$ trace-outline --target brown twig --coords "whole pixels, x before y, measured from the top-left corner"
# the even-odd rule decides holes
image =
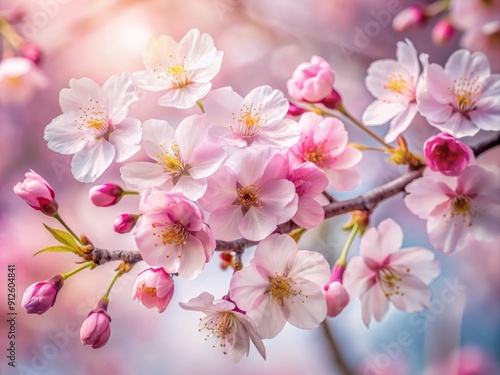
[[[345,361],[344,357],[331,331],[326,319],[321,323],[322,330],[326,340],[327,341],[332,352],[332,356],[335,362],[336,366],[341,373],[345,375],[353,375],[353,373]]]

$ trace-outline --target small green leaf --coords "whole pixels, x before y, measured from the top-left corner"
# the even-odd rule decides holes
[[[75,240],[70,233],[67,232],[62,230],[56,229],[51,228],[45,224],[44,223],[45,228],[49,231],[58,242],[71,248],[71,249],[78,250],[78,246]]]
[[[35,256],[43,252],[75,252],[75,250],[69,247],[65,246],[52,246],[45,248],[35,253],[33,256]]]

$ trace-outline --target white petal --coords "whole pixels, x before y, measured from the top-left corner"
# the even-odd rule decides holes
[[[269,123],[282,119],[287,113],[289,106],[288,100],[284,96],[283,92],[278,90],[274,90],[269,86],[259,86],[251,91],[244,99],[240,109],[245,112],[252,110],[252,114],[257,114],[260,118],[265,119]]]
[[[349,262],[346,268],[343,278],[344,285],[348,292],[351,300],[355,299],[366,292],[369,288],[373,286],[376,275],[374,271],[369,268],[366,264],[363,257],[359,256],[354,256]]]
[[[397,136],[403,132],[409,127],[415,116],[417,112],[417,103],[410,103],[405,109],[404,111],[400,113],[391,121],[390,128],[388,132],[385,137],[385,141],[390,143],[396,140]]]
[[[81,182],[93,182],[109,167],[115,156],[115,150],[112,144],[102,139],[91,144],[89,143],[85,148],[78,152],[73,156],[71,166],[74,177]]]
[[[148,70],[145,70],[132,73],[132,77],[134,84],[143,89],[149,91],[160,91],[172,88],[172,84],[171,81],[162,76],[159,76],[152,72]]]
[[[178,270],[179,276],[184,278],[190,280],[194,279],[203,269],[205,262],[205,252],[203,247],[199,239],[192,235],[190,235],[187,243],[183,245],[183,249],[180,260],[180,265]]]
[[[215,237],[218,239],[226,241],[232,241],[240,238],[243,236],[238,228],[243,216],[240,205],[232,205],[230,206],[223,206],[211,212],[208,223]]]
[[[365,124],[370,126],[377,125],[382,125],[386,123],[391,119],[400,113],[405,109],[406,105],[405,103],[397,102],[391,102],[376,100],[367,107],[364,112],[362,116],[362,120]]]
[[[181,176],[177,182],[174,185],[171,192],[177,192],[181,193],[191,200],[195,201],[203,196],[207,188],[207,183],[206,179],[194,179],[189,176]]]
[[[263,211],[259,209],[254,207],[250,207],[248,211],[243,217],[239,224],[238,228],[240,232],[243,237],[252,241],[258,241],[262,240],[270,234],[276,229],[277,224],[277,220],[276,216],[271,213]]]
[[[279,334],[286,324],[286,320],[282,312],[280,305],[270,296],[266,295],[258,309],[247,312],[248,316],[253,320],[256,326],[258,335],[264,339],[270,339],[275,337]]]
[[[288,272],[288,276],[294,279],[299,278],[310,281],[322,287],[328,282],[330,275],[330,267],[323,255],[317,252],[304,250],[297,251],[297,253],[293,264]]]
[[[74,122],[78,120],[78,115],[74,113],[69,113],[60,115],[52,120],[50,124],[46,126],[44,133],[44,138],[48,143],[48,148],[56,152],[63,154],[73,154],[84,148],[87,142],[93,140],[93,137],[80,130],[79,126]]]
[[[165,151],[172,152],[171,146],[175,141],[175,130],[167,121],[154,119],[150,119],[143,123],[143,143],[144,149],[149,157],[155,160],[159,160],[159,155],[163,154]]]
[[[121,123],[127,115],[129,106],[139,100],[139,92],[133,83],[130,77],[127,73],[124,73],[119,76],[115,75],[109,78],[103,85],[103,90],[106,94],[108,98],[108,120],[109,118],[113,124]]]
[[[163,167],[155,163],[145,162],[134,162],[123,165],[120,169],[122,179],[129,189],[142,191],[148,188],[162,185],[170,177],[163,172]]]
[[[276,275],[289,276],[289,262],[294,261],[292,268],[294,265],[297,254],[297,244],[289,235],[273,234],[258,244],[250,264],[258,268],[261,275],[265,278]],[[296,266],[297,271],[301,270],[301,263]]]
[[[265,289],[269,286],[269,282],[268,278],[262,275],[255,267],[248,266],[233,274],[230,283],[230,296],[233,301],[235,301],[238,307],[248,312],[249,311],[257,309],[263,301],[264,299],[269,297],[265,294]]]
[[[114,146],[116,151],[115,160],[117,162],[123,162],[132,156],[140,150],[140,142],[142,134],[141,122],[134,118],[125,118],[122,122],[116,125],[114,130],[109,137],[109,142]]]
[[[195,105],[197,101],[201,99],[210,91],[211,87],[211,83],[201,83],[195,82],[179,88],[174,88],[169,91],[164,95],[158,99],[158,104],[161,106],[178,108],[179,109],[185,109],[190,108]]]
[[[373,315],[377,321],[381,321],[385,314],[388,308],[388,300],[384,293],[383,289],[378,285],[376,284],[371,288],[364,294],[360,298],[361,303],[362,307],[362,315],[363,321],[367,327],[369,326],[371,315]]]
[[[421,311],[429,307],[431,302],[431,292],[428,286],[415,276],[409,275],[404,275],[401,283],[400,284],[400,293],[392,295],[390,299],[397,308],[401,310],[409,313]]]
[[[63,113],[74,112],[80,112],[82,107],[84,109],[91,108],[98,103],[103,108],[108,108],[108,99],[102,88],[92,80],[88,78],[83,78],[79,79],[71,79],[69,84],[70,88],[61,89],[59,100]]]
[[[321,322],[326,318],[327,308],[325,297],[320,286],[302,279],[298,278],[293,288],[302,291],[296,296],[290,295],[289,297],[284,299],[283,313],[288,322],[296,327],[303,329],[312,329],[318,327]]]
[[[390,261],[391,267],[393,267],[402,274],[408,274],[416,277],[426,284],[428,284],[438,276],[440,272],[438,260],[436,260],[433,252],[421,247],[413,247],[411,248],[406,248],[391,255]]]

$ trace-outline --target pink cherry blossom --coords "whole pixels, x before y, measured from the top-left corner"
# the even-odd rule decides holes
[[[213,123],[212,134],[215,138],[230,146],[245,147],[253,145],[271,146],[277,148],[287,148],[296,143],[299,137],[300,127],[293,119],[284,118],[288,111],[290,105],[280,90],[274,90],[269,86],[261,86],[254,89],[243,98],[230,87],[226,87],[211,91],[204,101],[205,112]]]
[[[335,77],[334,71],[326,60],[319,56],[311,56],[311,61],[302,63],[297,67],[292,76],[287,82],[288,94],[294,99],[298,101],[305,101],[314,103],[319,102],[330,95],[333,88]]]
[[[103,347],[109,340],[111,333],[111,318],[107,312],[108,300],[107,298],[102,298],[99,302],[97,307],[88,314],[81,327],[80,332],[80,338],[83,345],[91,345],[93,349],[97,349]]]
[[[161,314],[167,307],[174,293],[174,283],[172,277],[162,268],[148,268],[138,274],[138,275],[133,288],[133,299],[140,302],[149,309],[156,307]]]
[[[244,356],[248,356],[250,348],[250,339],[265,360],[266,353],[264,345],[261,338],[257,335],[255,327],[250,317],[236,307],[235,303],[226,299],[214,300],[214,296],[206,292],[202,292],[198,297],[192,299],[186,303],[180,302],[179,304],[183,309],[203,312],[206,316],[200,320],[199,327],[199,331],[207,331],[206,340],[215,341],[213,347],[220,347],[225,355],[235,362],[240,361]]]
[[[329,181],[329,186],[335,190],[343,191],[352,189],[358,185],[360,181],[360,174],[355,170],[351,168],[359,162],[362,156],[361,152],[353,147],[347,146],[348,138],[348,134],[340,120],[333,118],[325,118],[313,113],[305,113],[301,118],[299,122],[302,128],[299,142],[291,148],[288,154],[290,158],[292,166],[300,165],[305,162],[312,162],[326,173]]]
[[[422,247],[415,247],[400,249],[403,242],[403,233],[400,226],[391,219],[386,219],[380,223],[378,227],[368,229],[360,240],[360,255],[353,258],[349,261],[344,276],[344,284],[349,293],[351,300],[359,297],[362,305],[362,320],[368,328],[372,314],[378,322],[382,319],[388,308],[390,301],[399,309],[406,312],[414,312],[421,311],[430,306],[431,293],[428,284],[439,275],[439,266],[432,252]]]
[[[48,77],[37,66],[33,61],[23,57],[11,57],[0,60],[0,103],[7,104],[25,103],[32,99],[37,90],[43,89],[48,86]]]
[[[294,184],[286,179],[288,172],[286,160],[281,154],[277,154],[271,147],[251,147],[236,151],[219,171],[209,178],[207,192],[199,201],[200,205],[211,214],[208,221],[216,239],[229,241],[238,239],[242,237],[255,241],[262,240],[274,231],[277,225],[285,222],[291,219],[297,211],[297,197]]]
[[[157,102],[162,106],[173,107],[182,109],[191,107],[211,90],[211,81],[219,71],[222,63],[223,52],[216,49],[212,37],[205,33],[201,35],[199,29],[191,29],[178,43],[168,36],[164,35],[150,40],[143,55],[143,62],[146,69],[133,74],[134,81],[140,88],[150,91],[168,91]]]
[[[487,1],[483,0],[452,0],[450,7],[450,13],[451,19],[454,25],[463,30],[466,30],[482,26],[493,22],[500,21],[500,0],[491,0]]]
[[[106,81],[102,88],[89,78],[74,79],[70,80],[70,88],[62,89],[60,95],[60,104],[63,114],[55,118],[45,129],[45,138],[48,142],[48,147],[52,150],[62,154],[74,154],[71,164],[72,173],[77,180],[83,182],[93,182],[108,168],[112,161],[123,162],[137,152],[140,148],[140,141],[142,133],[140,121],[134,118],[127,117],[128,107],[139,99],[137,90],[127,74],[113,76]]]
[[[467,30],[463,35],[459,43],[465,48],[473,52],[475,51],[479,51],[485,54],[490,63],[492,71],[497,73],[500,72],[500,21],[492,22]]]
[[[397,136],[407,129],[411,123],[417,112],[416,91],[420,73],[420,68],[416,50],[412,43],[407,38],[406,42],[398,42],[397,47],[397,60],[386,59],[373,62],[368,69],[368,74],[366,78],[366,85],[370,93],[378,99],[370,104],[365,110],[362,117],[362,121],[368,126],[382,125],[391,120],[390,128],[385,137],[386,142],[391,142],[395,140]]]
[[[296,327],[303,329],[314,329],[326,318],[327,306],[322,290],[330,275],[330,269],[328,263],[321,254],[312,251],[302,250],[298,251],[296,242],[289,235],[272,234],[257,245],[254,256],[249,265],[234,274],[230,283],[230,297],[253,319],[260,337],[265,338],[273,338],[281,331],[287,321]]]
[[[459,141],[449,134],[442,133],[429,138],[424,145],[424,154],[425,160],[431,170],[436,171],[448,176],[456,176],[462,173],[468,165],[474,162],[474,154],[470,147],[464,143]]]
[[[25,174],[26,179],[22,183],[20,182],[16,184],[13,189],[15,194],[24,200],[33,208],[40,211],[49,216],[54,216],[58,211],[58,205],[55,199],[55,194],[51,187],[45,179],[32,170],[31,170]]]
[[[139,209],[143,214],[139,219],[133,234],[140,252],[145,262],[154,267],[163,267],[169,273],[176,273],[187,279],[193,279],[203,270],[205,263],[212,258],[215,247],[215,243],[210,230],[204,222],[204,215],[200,208],[194,203],[186,199],[182,195],[170,193],[158,190],[146,190],[142,195]]]
[[[467,167],[461,174],[455,177],[444,176],[443,174],[426,169],[422,178],[418,179],[407,185],[406,190],[408,194],[405,198],[405,202],[410,211],[422,219],[427,220],[427,230],[430,241],[437,251],[449,254],[466,248],[466,239],[470,236],[481,242],[492,242],[498,234],[498,227],[500,220],[500,168],[496,166],[482,166],[477,163]]]
[[[425,79],[417,94],[418,109],[431,125],[458,138],[475,135],[479,130],[500,131],[500,74],[490,74],[490,67],[486,56],[479,52],[471,53],[463,49],[455,52],[450,56],[444,68],[434,63],[426,66]]]
[[[194,115],[184,119],[175,130],[165,121],[152,119],[144,122],[143,127],[143,143],[145,151],[154,162],[134,162],[127,164],[120,168],[123,180],[130,189],[141,190],[152,187],[158,187],[171,192],[182,192],[188,199],[196,200],[204,194],[207,186],[206,178],[212,174],[218,169],[225,157],[225,152],[221,146],[207,141],[210,122],[205,116]]]
[[[327,317],[334,317],[340,314],[350,301],[349,295],[346,289],[343,284],[343,275],[345,271],[345,266],[336,264],[333,268],[331,274],[330,279],[326,285],[324,286],[323,291],[327,305]]]

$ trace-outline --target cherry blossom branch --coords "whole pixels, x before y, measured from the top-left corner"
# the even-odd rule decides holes
[[[342,374],[347,375],[353,375],[353,373],[345,361],[344,357],[341,352],[337,342],[334,337],[328,324],[326,318],[321,324],[322,330],[323,328],[323,333],[332,351],[332,356],[338,369]]]

